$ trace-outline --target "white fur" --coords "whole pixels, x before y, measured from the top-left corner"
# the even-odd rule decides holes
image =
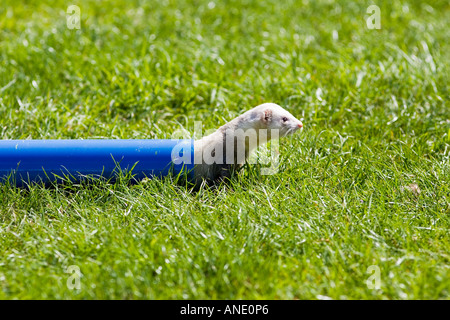
[[[196,165],[194,171],[194,181],[197,185],[203,179],[212,181],[225,176],[229,176],[231,170],[242,165],[253,151],[259,146],[276,137],[282,137],[294,133],[304,125],[290,113],[277,104],[271,103],[264,103],[248,111],[219,128],[217,131],[194,142],[194,161]],[[241,135],[242,132],[256,138],[252,139]],[[212,150],[215,157],[211,157]],[[218,162],[213,162],[215,158]]]

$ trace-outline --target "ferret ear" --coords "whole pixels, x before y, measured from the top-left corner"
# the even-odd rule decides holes
[[[271,122],[272,118],[272,111],[271,109],[268,109],[264,110],[264,111],[262,115],[262,122],[267,123]]]

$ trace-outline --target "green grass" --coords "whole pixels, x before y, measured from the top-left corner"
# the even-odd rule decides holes
[[[450,287],[450,109],[449,105],[450,37],[448,1],[354,1],[215,1],[214,9],[210,1],[44,1],[3,0],[0,9],[0,139],[117,138],[169,138],[176,130],[185,128],[192,133],[194,121],[202,121],[204,130],[215,128],[259,103],[276,102],[304,121],[304,131],[280,142],[280,168],[276,175],[260,176],[259,165],[248,166],[229,184],[193,192],[168,178],[129,185],[126,178],[112,184],[102,181],[25,189],[0,184],[0,299],[316,299],[324,296],[336,299],[449,299]],[[381,30],[368,30],[365,20],[367,7],[375,2],[381,9]],[[81,7],[81,30],[69,30],[66,25],[66,8],[74,3]],[[80,291],[67,289],[67,267],[76,264],[82,272]],[[381,288],[371,290],[366,283],[370,265],[380,268]],[[420,195],[404,188],[417,183]]]

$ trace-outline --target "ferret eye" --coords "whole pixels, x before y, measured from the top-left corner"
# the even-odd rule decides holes
[[[282,120],[283,122],[287,122],[288,120],[288,118],[287,117],[283,117]]]

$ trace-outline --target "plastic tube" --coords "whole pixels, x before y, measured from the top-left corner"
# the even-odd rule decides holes
[[[9,178],[13,184],[20,186],[25,183],[57,181],[63,177],[73,180],[80,180],[86,176],[102,177],[114,179],[115,175],[119,170],[130,171],[137,180],[147,177],[168,175],[170,171],[177,175],[184,170],[191,171],[193,167],[193,140],[99,140],[0,140],[0,183]]]

